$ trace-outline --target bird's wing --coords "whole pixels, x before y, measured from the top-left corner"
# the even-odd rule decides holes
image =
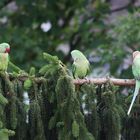
[[[133,74],[136,79],[139,78],[140,78],[140,58],[138,58],[134,60],[132,66],[132,70]]]
[[[0,53],[0,70],[5,71],[7,70],[8,64],[8,54],[6,53]]]
[[[74,79],[75,77],[76,67],[74,63],[72,65],[72,72]]]
[[[87,74],[85,75],[88,75],[90,73],[91,69],[90,63],[88,61],[87,70]]]

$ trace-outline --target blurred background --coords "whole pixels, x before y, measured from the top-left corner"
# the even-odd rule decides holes
[[[128,78],[132,78],[131,66],[132,60],[131,55],[132,51],[136,50],[140,50],[140,13],[139,15],[140,0],[71,0],[27,0],[29,1],[21,0],[0,0],[0,42],[8,42],[11,46],[11,50],[10,57],[11,61],[23,69],[28,71],[31,66],[35,66],[39,69],[45,63],[42,59],[42,52],[47,52],[53,55],[57,55],[70,69],[72,61],[70,53],[73,49],[77,49],[83,52],[90,61],[91,65],[91,76],[101,77],[109,75],[113,75],[115,77]]]

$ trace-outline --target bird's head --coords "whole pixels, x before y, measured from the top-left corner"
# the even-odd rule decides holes
[[[10,45],[7,43],[1,43],[0,46],[0,53],[9,53],[10,51]]]
[[[71,55],[74,61],[77,61],[85,57],[83,54],[83,53],[78,50],[73,50],[71,53]]]
[[[139,56],[140,58],[140,51],[134,51],[132,55],[133,57],[133,59]]]

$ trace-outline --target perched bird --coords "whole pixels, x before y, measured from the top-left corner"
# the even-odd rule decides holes
[[[7,71],[8,64],[9,60],[9,54],[8,54],[10,51],[10,45],[7,43],[1,43],[0,46],[0,71]]]
[[[133,52],[133,56],[132,71],[136,81],[135,89],[132,101],[131,100],[131,104],[127,113],[128,116],[130,113],[135,100],[139,92],[140,84],[140,52],[139,51],[135,51]]]
[[[89,70],[90,63],[89,62],[82,52],[81,52],[78,50],[73,50],[71,53],[71,55],[74,61],[72,67],[72,71],[74,79],[75,78],[81,78],[79,79],[83,78],[88,74]]]

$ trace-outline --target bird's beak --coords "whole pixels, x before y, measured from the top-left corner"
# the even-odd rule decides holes
[[[10,48],[6,48],[6,49],[5,53],[9,53],[10,52]]]

